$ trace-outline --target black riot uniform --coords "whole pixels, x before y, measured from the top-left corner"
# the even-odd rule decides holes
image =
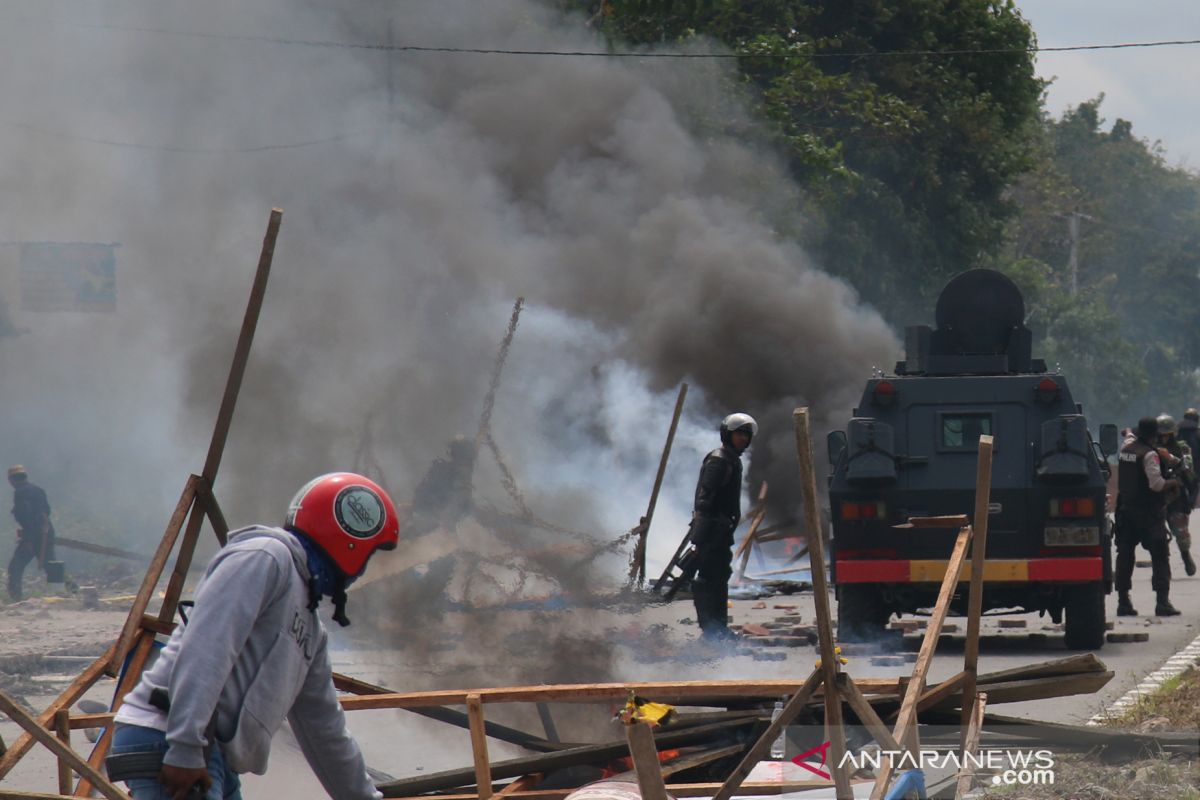
[[[8,566],[7,587],[10,598],[14,601],[22,600],[22,581],[24,570],[35,558],[44,570],[47,561],[54,561],[54,529],[49,519],[50,507],[44,490],[28,481],[27,475],[22,468],[14,467],[9,473],[9,478],[14,490],[12,513],[19,527],[17,544]]]
[[[693,600],[697,614],[697,621],[706,638],[723,638],[729,635],[727,624],[728,582],[731,574],[733,535],[741,516],[740,501],[743,471],[740,451],[733,447],[731,435],[734,431],[742,431],[752,436],[758,425],[746,414],[732,414],[723,421],[721,427],[722,447],[709,453],[702,463],[696,490],[691,528],[691,540],[696,550],[696,575],[692,582]]]
[[[1167,615],[1174,610],[1169,601],[1170,572],[1166,515],[1167,497],[1162,487],[1152,488],[1146,472],[1146,459],[1158,460],[1158,454],[1150,444],[1157,432],[1157,425],[1152,417],[1139,422],[1138,437],[1126,443],[1119,453],[1118,480],[1118,499],[1115,537],[1117,548],[1117,556],[1115,582],[1119,595],[1118,615],[1137,615],[1129,596],[1132,586],[1135,550],[1139,544],[1149,551],[1152,559],[1152,573],[1151,584],[1158,597],[1156,614]],[[1148,436],[1147,420],[1155,426]]]

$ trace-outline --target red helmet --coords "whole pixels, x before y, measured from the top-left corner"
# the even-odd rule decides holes
[[[354,473],[338,472],[317,477],[301,488],[290,503],[285,526],[306,535],[318,545],[347,577],[356,577],[363,571],[369,558],[377,549],[394,550],[398,543],[399,523],[393,502],[384,490],[372,480]]]

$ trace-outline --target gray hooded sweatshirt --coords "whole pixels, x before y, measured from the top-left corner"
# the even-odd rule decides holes
[[[359,747],[347,730],[332,678],[326,631],[316,612],[309,610],[308,569],[305,550],[296,537],[283,529],[255,526],[232,532],[227,545],[214,557],[196,591],[195,606],[187,625],[177,627],[155,662],[125,699],[115,721],[164,730],[169,748],[163,762],[177,767],[204,768],[204,750],[213,731],[229,766],[237,773],[266,773],[271,738],[287,717],[307,760],[330,796],[336,800],[382,798],[368,775]],[[170,713],[163,713],[148,702],[153,688],[166,688],[170,701]]]

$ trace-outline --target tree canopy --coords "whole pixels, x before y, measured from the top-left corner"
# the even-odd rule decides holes
[[[768,128],[807,200],[790,233],[803,242],[825,269],[846,279],[897,328],[929,320],[936,297],[948,277],[974,266],[990,266],[1008,272],[1024,290],[1039,353],[1061,366],[1094,416],[1127,422],[1137,415],[1198,404],[1196,375],[1200,352],[1200,180],[1193,172],[1168,165],[1161,147],[1136,136],[1131,121],[1102,119],[1102,96],[1053,119],[1043,108],[1044,85],[1034,72],[1035,33],[1010,0],[759,0],[554,0],[561,7],[584,11],[618,46],[644,45],[685,46],[701,39],[739,53],[737,73],[756,115]]]

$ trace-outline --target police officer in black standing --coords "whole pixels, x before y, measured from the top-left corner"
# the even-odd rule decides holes
[[[29,481],[28,474],[23,466],[17,465],[8,469],[8,479],[14,490],[14,499],[12,513],[19,527],[17,535],[17,545],[8,566],[8,593],[13,602],[22,600],[22,579],[24,570],[32,560],[37,559],[40,566],[44,569],[47,562],[54,560],[54,530],[49,518],[50,508],[45,491]]]
[[[1116,587],[1119,594],[1117,616],[1137,616],[1130,597],[1136,546],[1140,544],[1149,551],[1152,559],[1152,573],[1151,584],[1157,599],[1155,610],[1156,616],[1174,616],[1180,613],[1169,601],[1170,574],[1167,524],[1166,526],[1167,492],[1180,486],[1178,480],[1163,478],[1160,454],[1155,447],[1159,424],[1154,417],[1146,417],[1139,420],[1134,436],[1127,440],[1119,453],[1116,541],[1117,546]]]
[[[731,576],[733,535],[740,518],[740,498],[742,486],[742,470],[741,455],[750,444],[757,430],[757,423],[749,414],[735,413],[724,418],[719,429],[722,447],[709,453],[703,461],[696,490],[690,540],[696,548],[697,572],[692,584],[693,597],[698,623],[706,639],[720,640],[733,637],[727,626],[728,581]]]

